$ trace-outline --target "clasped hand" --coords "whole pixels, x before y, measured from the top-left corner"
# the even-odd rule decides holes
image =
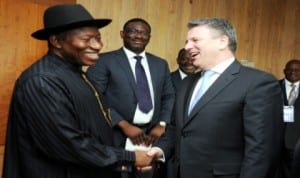
[[[165,127],[158,125],[152,128],[148,135],[144,133],[142,129],[131,124],[124,120],[120,122],[119,121],[119,126],[122,130],[125,135],[130,138],[130,139],[134,145],[142,145],[149,146],[153,144],[157,139],[163,135],[165,131]],[[152,169],[152,163],[162,157],[163,154],[161,150],[157,148],[151,148],[148,152],[144,151],[135,151],[136,160],[135,165],[136,169],[143,172],[147,171]]]
[[[165,127],[159,126],[161,125],[156,125],[156,126],[152,128],[148,135],[147,134],[143,132],[143,130],[133,125],[129,124],[128,124],[126,129],[123,129],[124,132],[126,136],[130,138],[130,139],[134,145],[142,145],[149,146],[153,144],[165,131]]]
[[[157,148],[153,147],[155,148],[152,148],[148,151],[135,151],[136,160],[135,165],[136,169],[142,172],[148,171],[152,169],[152,166],[151,166],[153,162],[158,160],[163,154],[161,150]]]

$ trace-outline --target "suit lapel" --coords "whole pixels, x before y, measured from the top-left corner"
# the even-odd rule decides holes
[[[300,95],[299,93],[296,99],[295,103],[299,103],[300,101]],[[298,94],[300,91],[300,84],[298,88]],[[294,103],[294,105],[295,105],[295,104]]]
[[[283,79],[284,80],[280,80],[280,82],[279,82],[281,87],[282,93],[282,100],[283,98],[284,105],[288,105],[287,92],[286,94],[285,80]]]
[[[300,100],[300,96],[299,98],[300,94],[299,96],[300,89],[300,85],[299,84],[298,91],[298,95],[296,101],[296,102]]]
[[[183,97],[179,97],[184,99],[183,100],[182,102],[181,98],[179,102],[179,100],[175,101],[178,102],[182,103],[182,107],[181,105],[180,108],[176,108],[180,110],[181,111],[177,112],[182,114],[177,118],[180,118],[179,123],[180,129],[184,123],[189,119],[188,116],[188,109],[189,105],[192,95],[194,89],[196,85],[196,84],[201,76],[201,72],[199,72],[197,73],[192,75],[186,80],[190,80],[186,85],[182,85],[182,87],[180,91],[181,92],[176,95],[179,95],[184,94]]]
[[[193,119],[196,114],[207,104],[216,96],[228,85],[236,78],[236,74],[239,72],[240,68],[240,64],[236,61],[235,60],[219,77],[210,87],[195,106],[188,117],[188,122]]]
[[[122,48],[117,51],[116,56],[117,60],[119,63],[120,68],[124,71],[124,75],[127,76],[129,83],[136,95],[136,84],[135,77],[131,69],[131,67],[128,60],[126,55],[123,49]],[[153,88],[153,92],[156,93],[157,83],[158,82],[153,82],[158,80],[159,74],[156,70],[157,66],[154,60],[151,60],[151,56],[146,53],[146,56],[149,67],[149,69],[152,81]]]
[[[155,82],[159,80],[158,77],[159,79],[159,71],[157,71],[158,67],[160,67],[156,64],[155,60],[150,59],[152,58],[147,52],[146,55],[146,59],[149,67],[149,71],[151,76],[151,80],[153,88],[154,96],[157,96],[154,94],[158,92],[156,91],[158,87],[157,88],[158,82]]]
[[[130,85],[133,89],[134,92],[136,88],[136,84],[135,79],[128,60],[126,55],[122,48],[117,51],[116,56],[118,62],[121,69],[124,73],[124,74],[128,79]]]
[[[174,79],[175,79],[176,82],[180,82],[182,80],[180,74],[179,70],[176,70]]]

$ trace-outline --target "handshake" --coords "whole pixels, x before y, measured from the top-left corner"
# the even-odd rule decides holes
[[[140,171],[144,171],[151,170],[152,168],[152,163],[159,160],[164,160],[163,156],[164,156],[163,152],[160,148],[156,147],[151,147],[153,143],[157,141],[164,133],[165,131],[165,127],[158,124],[151,129],[147,135],[141,128],[129,123],[125,120],[123,120],[118,123],[118,125],[126,136],[127,136],[127,138],[125,146],[126,150],[130,151],[134,151],[136,159],[135,162],[135,168]]]
[[[160,160],[164,160],[163,153],[163,152],[160,148],[156,147],[152,147],[149,151],[138,151],[140,150],[135,151],[136,160],[135,163],[135,168],[139,171],[144,172],[148,171],[152,169],[152,164],[156,161]]]

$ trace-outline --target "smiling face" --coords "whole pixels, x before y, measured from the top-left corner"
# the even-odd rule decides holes
[[[185,48],[191,57],[192,62],[194,66],[198,68],[207,69],[209,69],[216,65],[218,61],[217,61],[220,50],[225,47],[224,46],[223,40],[222,38],[215,30],[211,29],[206,25],[201,25],[203,26],[197,26],[192,28],[188,31],[187,36]]]
[[[178,64],[180,69],[185,73],[188,75],[194,73],[196,69],[194,65],[193,65],[190,57],[188,53],[183,49],[181,49],[178,54],[177,59],[177,64]]]
[[[144,51],[146,47],[150,40],[150,32],[151,34],[149,27],[144,23],[140,21],[134,21],[129,23],[125,26],[125,27],[123,31],[120,32],[120,34],[123,39],[124,46],[131,51],[137,54],[138,54]]]
[[[294,59],[290,61],[286,64],[284,71],[285,77],[285,78],[292,83],[294,83],[300,81],[300,60]]]
[[[98,55],[103,46],[103,44],[101,40],[101,36],[98,30],[98,28],[94,27],[83,27],[77,29],[71,30],[58,35],[52,35],[50,38],[50,42],[53,47],[53,51],[58,55],[63,58],[67,60],[71,60],[71,62],[76,64],[80,66],[85,65],[89,66],[95,64],[99,58]]]

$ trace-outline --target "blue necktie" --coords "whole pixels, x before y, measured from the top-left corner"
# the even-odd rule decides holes
[[[215,73],[215,72],[211,70],[206,70],[208,71],[204,71],[203,76],[201,77],[203,77],[201,85],[198,90],[195,96],[191,102],[190,103],[188,113],[189,115],[190,113],[196,104],[207,90],[210,86],[212,83],[210,79]]]
[[[147,113],[153,108],[150,92],[147,79],[144,68],[143,67],[141,64],[141,61],[142,57],[140,56],[136,56],[134,57],[136,60],[135,70],[136,80],[136,91],[139,108],[142,112]]]

